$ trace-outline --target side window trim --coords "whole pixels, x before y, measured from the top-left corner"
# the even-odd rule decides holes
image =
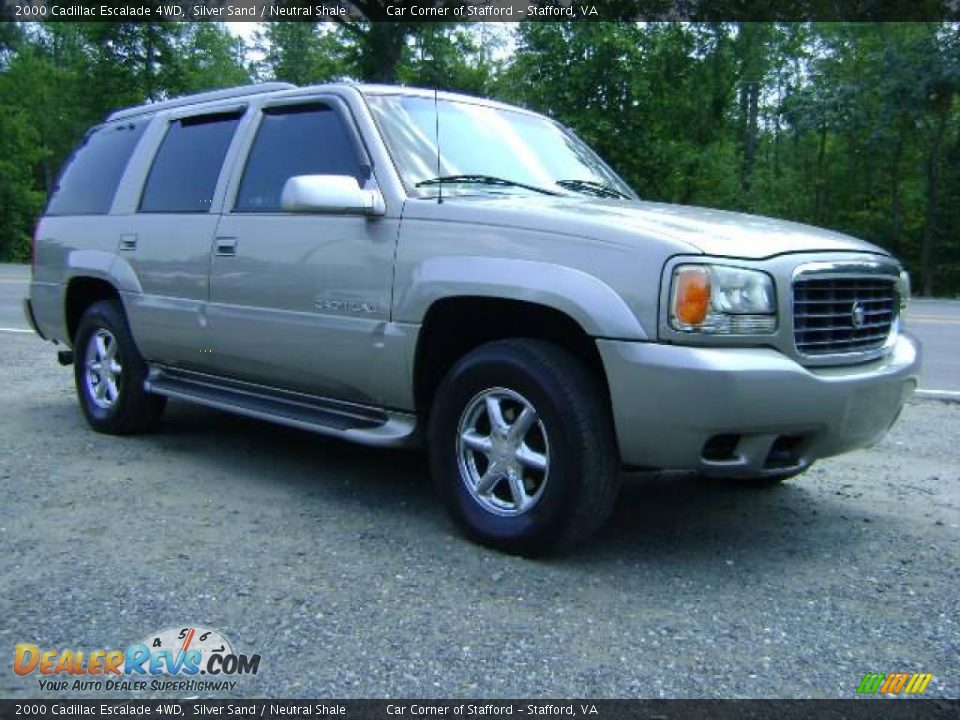
[[[250,215],[254,213],[236,210],[239,190],[259,132],[266,111],[287,107],[291,108],[306,105],[326,105],[337,114],[351,138],[355,150],[365,171],[369,173],[368,183],[372,184],[372,189],[379,188],[377,170],[366,142],[361,133],[351,110],[346,102],[338,96],[330,94],[319,94],[293,98],[278,98],[265,100],[247,113],[249,124],[246,129],[238,128],[238,135],[243,134],[242,141],[237,143],[234,165],[229,176],[221,211],[224,215]],[[270,215],[289,215],[283,212],[263,212]]]
[[[229,181],[236,149],[246,133],[250,118],[249,103],[243,103],[200,108],[178,109],[160,114],[155,120],[157,131],[143,161],[144,165],[139,168],[140,175],[129,212],[133,214],[166,214],[162,212],[146,212],[141,209],[153,167],[165,140],[174,124],[181,121],[222,116],[233,116],[237,118],[237,123],[224,155],[211,198],[209,209],[205,212],[173,213],[174,214],[219,214],[222,208],[224,195]]]
[[[153,159],[166,133],[166,123],[164,118],[160,116],[155,116],[148,119],[148,125],[128,164],[126,171],[122,177],[120,187],[114,199],[111,213],[118,215],[132,215],[136,213]]]

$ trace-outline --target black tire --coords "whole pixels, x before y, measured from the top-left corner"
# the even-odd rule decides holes
[[[147,367],[134,342],[125,315],[119,302],[106,300],[94,303],[85,312],[79,324],[74,340],[74,374],[79,403],[89,425],[98,432],[121,435],[142,432],[151,428],[161,416],[166,404],[166,398],[148,393],[144,389]],[[99,333],[100,339],[105,340],[108,348],[115,341],[115,357],[121,369],[115,382],[116,394],[113,402],[108,401],[111,393],[107,392],[108,407],[103,406],[104,399],[99,403],[87,380],[88,364],[88,350],[94,337]],[[96,384],[97,389],[105,382],[102,378]]]
[[[437,489],[454,520],[469,538],[515,555],[538,556],[568,549],[591,535],[609,518],[619,489],[620,466],[611,416],[604,388],[579,360],[552,343],[530,339],[511,339],[484,344],[463,357],[451,369],[436,392],[428,429],[431,469]],[[485,393],[498,393],[504,400],[503,418],[518,421],[521,404],[512,410],[513,395],[504,397],[501,391],[518,394],[536,413],[531,430],[520,439],[526,452],[531,441],[549,450],[543,453],[545,472],[519,465],[520,482],[539,494],[526,511],[506,516],[480,503],[510,503],[496,496],[497,492],[517,498],[511,481],[505,476],[487,498],[477,498],[468,486],[471,461],[462,461],[461,424],[469,419],[471,407],[481,408]],[[480,475],[484,456],[489,470],[495,461],[507,463],[521,451],[501,448],[492,454],[477,451],[476,475]],[[494,432],[489,422],[486,441],[493,442]]]

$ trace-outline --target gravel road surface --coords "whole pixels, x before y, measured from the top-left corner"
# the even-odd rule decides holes
[[[851,697],[865,672],[933,672],[927,696],[960,697],[960,443],[960,405],[929,401],[910,404],[890,437],[873,449],[822,462],[805,476],[774,490],[746,489],[680,476],[628,476],[612,523],[584,549],[562,558],[539,562],[509,557],[466,543],[454,533],[433,495],[423,458],[419,453],[377,451],[174,402],[160,430],[150,435],[121,439],[88,431],[74,400],[71,369],[57,366],[52,348],[30,334],[0,333],[0,499],[0,646],[9,658],[0,674],[0,697],[79,696],[38,691],[37,676],[17,677],[9,663],[15,643],[86,650],[124,648],[159,629],[194,624],[221,629],[240,652],[262,654],[260,674],[239,678],[233,695],[266,697]]]

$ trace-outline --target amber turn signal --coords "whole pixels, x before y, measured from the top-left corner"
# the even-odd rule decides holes
[[[676,319],[680,324],[688,326],[698,325],[704,321],[708,313],[710,306],[711,288],[709,271],[703,267],[688,266],[680,268],[676,271],[674,282],[673,312]]]

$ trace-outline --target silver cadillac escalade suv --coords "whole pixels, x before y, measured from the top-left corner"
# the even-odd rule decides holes
[[[644,201],[570,130],[536,113],[486,100],[403,88],[344,84],[300,88],[274,83],[208,93],[115,112],[87,134],[65,167],[36,231],[33,274],[25,312],[38,335],[61,345],[60,362],[73,363],[80,406],[93,430],[121,435],[152,428],[171,397],[375,446],[426,444],[438,493],[468,536],[512,553],[537,554],[571,546],[599,527],[611,511],[623,466],[680,470],[767,484],[801,473],[817,459],[869,445],[884,435],[918,381],[919,346],[901,331],[901,311],[909,296],[908,280],[897,260],[876,246],[833,232],[762,217]]]

